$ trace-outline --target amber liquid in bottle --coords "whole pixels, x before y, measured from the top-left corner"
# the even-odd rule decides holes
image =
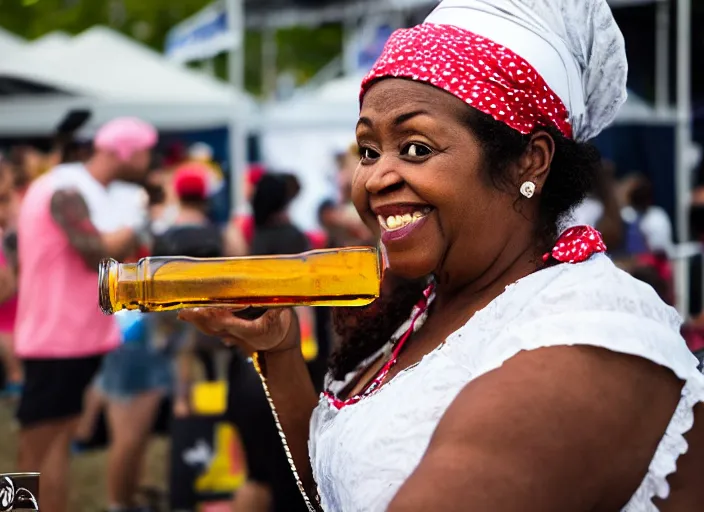
[[[314,251],[296,255],[232,258],[214,258],[202,259],[182,257],[159,257],[145,258],[134,264],[122,264],[110,259],[101,261],[99,272],[99,299],[101,308],[107,315],[122,310],[139,310],[147,312],[165,311],[193,307],[222,306],[251,306],[260,307],[283,306],[363,306],[372,302],[379,296],[382,268],[381,259],[377,249],[360,247]]]

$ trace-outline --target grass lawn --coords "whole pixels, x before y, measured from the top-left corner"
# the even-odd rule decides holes
[[[69,511],[74,512],[99,512],[105,510],[106,506],[105,480],[107,459],[105,451],[97,451],[75,456],[72,465]],[[13,406],[7,402],[0,401],[0,473],[15,472],[16,450],[16,428],[13,416]],[[160,438],[155,438],[151,444],[147,458],[147,465],[144,485],[166,489],[168,470],[168,441]]]

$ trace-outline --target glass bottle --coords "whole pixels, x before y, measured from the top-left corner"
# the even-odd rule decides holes
[[[140,310],[146,312],[166,311],[194,307],[217,306],[252,306],[256,307],[312,305],[317,306],[362,306],[373,302],[379,295],[382,270],[381,258],[377,249],[369,247],[318,250],[296,255],[201,259],[184,257],[157,257],[145,258],[136,263],[121,264],[111,259],[102,260],[99,269],[99,303],[103,312],[109,315],[121,310]]]

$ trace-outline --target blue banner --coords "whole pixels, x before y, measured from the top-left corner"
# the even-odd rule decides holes
[[[169,59],[183,63],[193,61],[209,59],[221,53],[232,50],[240,44],[242,36],[230,20],[226,2],[222,0],[215,2],[185,21],[177,25],[168,33],[165,46],[165,53]]]
[[[357,65],[359,70],[365,71],[371,68],[379,57],[380,57],[386,42],[394,31],[394,28],[388,24],[384,24],[377,27],[368,41],[362,45],[358,52]]]

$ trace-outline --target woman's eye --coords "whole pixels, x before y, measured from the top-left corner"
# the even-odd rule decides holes
[[[412,143],[407,145],[404,151],[408,156],[413,157],[424,157],[429,155],[433,152],[428,147],[421,144],[416,143]]]
[[[363,160],[371,160],[376,158],[379,156],[377,152],[369,148],[360,147],[359,151],[360,157]]]

